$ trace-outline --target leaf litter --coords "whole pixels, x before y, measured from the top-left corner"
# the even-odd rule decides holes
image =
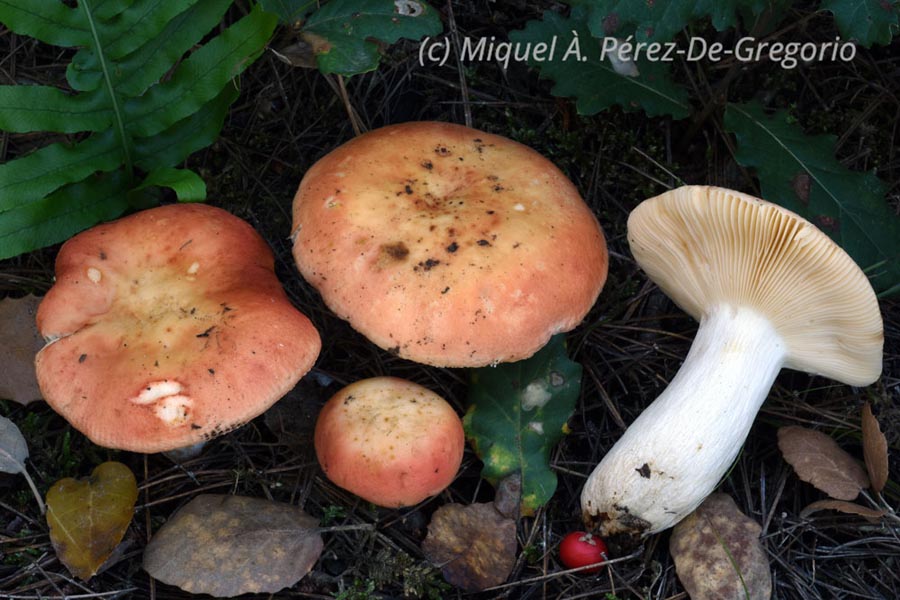
[[[24,405],[42,399],[35,372],[34,362],[36,353],[43,347],[45,342],[38,332],[35,321],[36,310],[42,298],[29,295],[18,299],[6,298],[0,301],[0,363],[3,369],[3,376],[0,380],[0,398],[6,398]]]
[[[25,477],[40,508],[42,515],[46,509],[40,494],[33,480],[27,471],[24,462],[29,456],[29,452],[26,440],[17,426],[10,420],[5,417],[0,416],[0,471],[12,474],[21,474]]]
[[[792,466],[800,479],[809,483],[833,498],[848,501],[854,500],[862,489],[869,486],[869,479],[865,471],[853,457],[839,446],[830,436],[819,431],[797,426],[785,426],[778,429],[778,446],[787,462]]]
[[[50,537],[59,560],[77,577],[86,581],[97,573],[122,540],[131,522],[138,493],[135,477],[128,467],[118,462],[105,462],[95,468],[89,478],[81,479],[66,478],[56,482],[47,493],[47,520],[50,530]]]
[[[207,594],[217,597],[229,597],[247,593],[274,593],[299,581],[314,567],[324,547],[317,520],[294,505],[250,497],[204,494],[196,497],[176,512],[166,524],[153,536],[144,553],[143,567],[153,578],[195,594]]]
[[[760,541],[761,526],[741,512],[732,498],[725,494],[713,493],[696,510],[674,527],[669,547],[678,576],[692,600],[768,600],[772,594],[772,580],[766,551]]]

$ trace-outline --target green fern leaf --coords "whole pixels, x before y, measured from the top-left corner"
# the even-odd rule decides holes
[[[153,187],[167,187],[173,190],[176,194],[177,199],[181,202],[198,202],[206,199],[206,185],[200,176],[190,170],[165,167],[150,172],[145,179],[134,191],[139,191]]]
[[[212,99],[261,53],[277,22],[275,16],[256,8],[248,15],[227,29],[194,53],[179,65],[169,81],[154,86],[143,95],[130,99],[125,106],[129,133],[134,136],[143,137],[154,135],[195,112]]]
[[[174,124],[164,131],[150,138],[135,139],[134,154],[135,165],[146,172],[180,163],[189,155],[213,143],[217,138],[228,112],[229,107],[239,95],[238,87],[229,85],[218,96],[192,115]]]
[[[260,55],[274,29],[277,18],[257,8],[196,49],[196,45],[221,19],[232,0],[80,0],[74,9],[56,0],[0,0],[0,22],[18,33],[61,46],[80,46],[67,70],[67,80],[75,93],[48,86],[0,86],[0,129],[15,133],[38,131],[83,134],[76,143],[58,142],[0,165],[0,259],[63,240],[101,220],[116,218],[130,207],[145,207],[157,187],[171,187],[181,201],[205,200],[205,183],[193,172],[173,168],[193,152],[215,141],[230,104],[238,95],[235,78]]]
[[[59,89],[48,86],[28,85],[20,86],[0,86],[0,130],[16,133],[23,133],[39,131],[52,131],[62,133],[73,133],[83,131],[100,131],[108,128],[112,124],[114,116],[107,98],[99,94],[69,95]]]
[[[15,33],[32,37],[49,44],[66,47],[87,46],[91,41],[91,33],[89,25],[84,19],[78,8],[71,8],[59,1],[46,1],[0,0],[0,21]],[[111,5],[115,2],[106,2]]]
[[[92,175],[86,179],[64,187],[37,201],[26,204],[0,214],[0,250],[4,256],[13,256],[46,245],[48,240],[62,241],[100,221],[113,219],[124,213],[128,206],[127,194],[131,181],[123,170]]]
[[[94,173],[112,171],[122,164],[121,148],[112,130],[108,130],[76,144],[55,143],[44,147],[18,160],[0,165],[0,211],[6,211],[35,201],[66,184],[79,181]]]

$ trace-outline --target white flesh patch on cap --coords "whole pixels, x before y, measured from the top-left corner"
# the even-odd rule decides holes
[[[94,267],[87,268],[86,274],[89,280],[96,284],[100,282],[102,278],[102,272],[98,269]]]
[[[162,398],[179,394],[182,390],[182,386],[179,382],[171,380],[164,380],[148,383],[142,390],[139,395],[131,399],[132,402],[143,405],[149,404],[157,401]]]
[[[190,275],[195,275],[199,270],[200,266],[199,262],[194,261],[190,266],[186,272]]]
[[[521,212],[525,211],[525,207],[522,203],[518,203],[513,206],[513,210]]]
[[[186,421],[190,412],[193,402],[190,397],[178,394],[178,395],[167,396],[159,401],[153,409],[157,417],[168,425],[181,425]]]
[[[131,402],[144,406],[154,404],[153,409],[155,415],[166,424],[170,426],[182,425],[187,421],[193,402],[191,398],[180,393],[184,387],[178,382],[171,379],[148,383],[136,397],[131,398]]]

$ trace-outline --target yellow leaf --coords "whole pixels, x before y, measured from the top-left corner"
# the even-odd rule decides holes
[[[47,493],[47,519],[50,530],[50,537],[59,559],[74,576],[86,581],[94,575],[122,539],[131,521],[138,492],[135,477],[125,465],[117,462],[107,462],[96,467],[89,478],[77,480],[69,477],[56,482]]]

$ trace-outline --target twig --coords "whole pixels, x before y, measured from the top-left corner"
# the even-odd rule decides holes
[[[447,10],[451,39],[455,49],[455,57],[460,84],[460,89],[464,114],[464,122],[467,127],[473,127],[473,121],[469,99],[469,94],[465,74],[461,60],[461,50],[456,22],[451,0],[447,0]]]

